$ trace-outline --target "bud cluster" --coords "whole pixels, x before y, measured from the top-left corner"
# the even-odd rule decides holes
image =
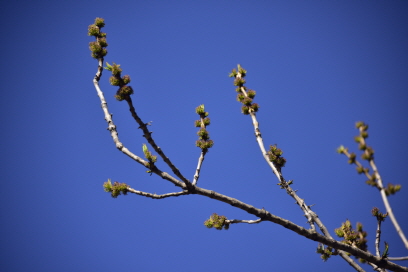
[[[365,174],[368,179],[366,183],[371,186],[376,187],[381,190],[382,189],[378,183],[376,173],[371,174],[369,169],[363,166],[356,158],[356,154],[352,152],[350,153],[348,152],[348,148],[343,147],[345,146],[340,146],[337,150],[338,153],[346,155],[348,158],[348,164],[356,164],[356,170],[358,174]],[[356,123],[356,128],[359,129],[359,135],[355,136],[354,139],[358,144],[358,148],[363,151],[361,158],[368,161],[368,162],[373,163],[374,159],[374,152],[373,148],[367,145],[365,139],[368,138],[368,125],[361,121]],[[387,196],[394,194],[401,189],[401,185],[393,185],[390,182],[384,190]]]
[[[244,115],[248,115],[252,112],[256,112],[258,111],[260,106],[256,103],[253,103],[253,100],[256,94],[257,93],[253,90],[248,89],[244,85],[246,82],[244,78],[245,78],[247,71],[244,69],[238,64],[238,71],[234,68],[230,74],[229,77],[233,77],[235,78],[234,82],[234,86],[237,86],[236,90],[237,94],[237,101],[238,101],[243,104],[242,105],[241,110]]]
[[[229,228],[229,224],[225,222],[227,220],[226,216],[221,216],[215,213],[213,213],[208,220],[205,221],[204,224],[207,228],[213,228],[213,227],[218,230],[222,230],[223,228],[226,230],[230,229]]]
[[[353,229],[349,220],[346,220],[346,222],[342,224],[340,228],[335,229],[335,232],[338,237],[345,238],[342,242],[348,245],[356,247],[364,251],[367,251],[367,241],[366,237],[367,235],[366,231],[363,231],[363,226],[361,223],[357,223],[356,228],[356,230]]]
[[[121,194],[126,195],[128,191],[129,185],[128,185],[124,183],[120,183],[116,181],[112,184],[110,179],[108,179],[108,181],[103,184],[104,190],[106,192],[110,192],[112,197],[115,198],[116,198]]]
[[[270,145],[270,148],[268,152],[267,150],[267,155],[269,159],[269,161],[273,162],[276,167],[280,170],[282,168],[280,167],[284,167],[286,163],[286,159],[283,157],[280,156],[283,154],[283,151],[277,147],[276,143],[275,145]]]
[[[378,208],[376,207],[374,207],[371,212],[372,212],[372,215],[376,217],[379,222],[382,222],[386,220],[384,219],[388,216],[388,212],[384,214],[380,212]]]
[[[107,67],[104,68],[112,72],[112,76],[109,79],[111,85],[115,86],[119,86],[119,88],[115,96],[115,98],[119,101],[121,101],[125,99],[130,95],[134,93],[132,87],[127,85],[131,80],[129,75],[126,75],[122,77],[121,76],[122,69],[121,69],[119,64],[115,64],[111,65],[107,62],[106,63]]]
[[[200,120],[196,120],[195,122],[195,126],[200,128],[200,130],[196,134],[200,137],[199,138],[196,142],[196,146],[200,148],[204,151],[206,151],[213,146],[214,143],[213,140],[210,140],[209,132],[206,130],[206,126],[210,125],[210,120],[207,116],[210,114],[207,112],[205,112],[204,105],[201,105],[196,108],[196,113],[200,116]]]
[[[366,145],[365,139],[368,138],[368,134],[367,129],[368,131],[368,125],[363,122],[360,121],[356,123],[356,128],[358,128],[360,133],[357,137],[356,135],[354,139],[359,145],[358,146],[359,150],[361,150],[364,152],[361,156],[362,159],[365,160],[369,161],[374,159],[374,150],[370,147]]]
[[[104,19],[102,18],[96,18],[94,24],[88,26],[88,36],[95,36],[96,40],[95,42],[90,42],[89,44],[89,48],[91,51],[91,56],[96,59],[101,58],[107,55],[107,51],[106,47],[108,46],[106,39],[106,33],[100,31],[101,28],[105,26]]]

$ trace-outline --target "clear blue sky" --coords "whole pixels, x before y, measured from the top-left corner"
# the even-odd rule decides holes
[[[158,177],[148,175],[143,167],[128,158],[116,149],[109,134],[92,81],[97,66],[88,49],[87,27],[98,17],[105,18],[109,46],[106,61],[119,63],[132,80],[134,106],[145,122],[152,121],[155,140],[187,178],[192,179],[200,151],[196,146],[195,107],[204,103],[213,123],[208,128],[215,145],[206,156],[198,185],[228,195],[306,227],[306,220],[292,199],[276,185],[277,181],[263,160],[256,143],[250,118],[241,114],[229,71],[239,63],[247,70],[247,86],[257,91],[256,101],[261,105],[258,118],[265,143],[281,146],[288,161],[283,171],[285,178],[294,180],[294,187],[332,232],[346,220],[362,222],[368,232],[369,250],[373,252],[376,223],[369,211],[375,206],[385,211],[378,191],[364,184],[365,180],[335,150],[341,143],[356,152],[354,123],[361,119],[370,125],[368,142],[375,150],[376,162],[384,181],[403,184],[402,192],[389,198],[394,212],[408,235],[406,159],[408,132],[408,1],[87,1],[6,1],[1,7],[1,68],[2,86],[0,105],[2,120],[1,146],[3,179],[1,205],[0,270],[8,272],[31,271],[353,271],[340,257],[334,257],[324,264],[315,252],[317,244],[269,222],[256,225],[237,224],[225,231],[204,228],[203,223],[214,211],[235,220],[256,218],[229,205],[197,195],[154,200],[131,194],[114,200],[101,186],[108,178],[130,184],[133,188],[154,193],[174,192],[177,188]],[[142,144],[146,142],[129,113],[125,103],[113,100],[116,87],[109,86],[107,71],[100,81],[122,141],[133,152],[142,157]],[[382,239],[389,242],[391,256],[408,255],[390,222],[385,221]],[[161,160],[157,166],[170,172]]]

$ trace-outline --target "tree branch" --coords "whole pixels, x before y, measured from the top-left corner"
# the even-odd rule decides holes
[[[139,125],[139,128],[143,130],[144,136],[148,142],[153,148],[162,158],[165,163],[169,166],[175,175],[185,183],[188,185],[191,181],[187,180],[164,153],[162,149],[158,146],[157,145],[154,140],[151,136],[152,132],[150,132],[147,126],[141,119],[137,114],[132,102],[132,100],[130,96],[128,96],[124,99],[127,101],[132,116]]]
[[[283,188],[294,198],[305,214],[312,229],[307,229],[295,224],[290,221],[274,215],[264,209],[259,209],[236,199],[213,191],[198,187],[195,185],[198,179],[201,166],[207,147],[202,147],[203,151],[200,157],[193,185],[188,181],[171,162],[165,155],[163,151],[155,144],[147,127],[137,115],[129,95],[125,94],[121,94],[120,98],[127,101],[132,115],[143,131],[144,136],[155,150],[170,167],[179,180],[167,173],[160,170],[152,163],[145,161],[128,150],[119,140],[116,127],[113,122],[112,115],[109,113],[107,104],[103,94],[99,86],[99,81],[102,75],[103,56],[107,53],[106,49],[100,49],[107,46],[105,38],[106,34],[99,31],[99,27],[104,25],[103,19],[97,18],[95,25],[91,25],[89,29],[89,34],[96,36],[99,46],[93,44],[92,50],[92,56],[98,59],[98,70],[93,80],[95,88],[100,99],[103,112],[112,138],[117,148],[132,159],[148,168],[151,172],[156,174],[172,183],[176,186],[180,187],[184,191],[158,195],[136,190],[132,188],[125,188],[125,190],[136,194],[155,199],[191,194],[196,194],[211,198],[231,205],[247,212],[259,218],[256,220],[226,220],[228,224],[237,223],[243,223],[254,224],[263,221],[269,221],[273,223],[278,224],[306,238],[319,242],[339,251],[340,255],[352,266],[359,271],[364,271],[356,263],[343,252],[347,252],[356,257],[360,258],[369,262],[375,269],[380,270],[379,268],[388,269],[395,271],[408,271],[407,267],[400,266],[391,262],[386,258],[373,255],[356,247],[334,240],[328,231],[317,216],[303,200],[296,193],[290,186],[291,181],[287,182],[283,177],[280,170],[268,157],[263,142],[254,111],[249,110],[254,126],[256,138],[265,159],[272,170],[279,180],[279,185]],[[314,224],[317,224],[324,235],[317,233]],[[248,97],[245,91],[245,88],[241,86],[240,88],[244,95]],[[235,77],[241,80],[241,73],[239,72]],[[376,168],[373,168],[376,174]],[[384,190],[381,191],[385,194]]]
[[[207,150],[202,150],[202,151],[198,160],[198,163],[195,174],[194,175],[193,183],[191,184],[196,185],[199,178],[200,170],[201,172],[201,167],[205,157],[205,155],[207,152]]]
[[[243,223],[252,224],[256,224],[262,222],[262,219],[252,220],[241,220],[235,219],[232,219],[224,221],[228,224]]]
[[[132,193],[147,197],[149,197],[153,199],[161,199],[169,197],[176,197],[189,194],[190,193],[186,190],[180,191],[182,192],[176,192],[164,194],[160,195],[154,194],[149,193],[136,190],[132,188],[127,188],[127,192],[128,191]]]
[[[269,221],[280,225],[298,234],[311,240],[316,241],[329,246],[335,249],[347,252],[356,257],[361,258],[382,268],[389,269],[393,271],[408,271],[407,267],[400,266],[389,261],[375,256],[368,252],[366,252],[355,247],[350,246],[335,240],[333,238],[324,236],[312,230],[309,230],[295,224],[288,220],[278,217],[263,209],[259,209],[238,200],[210,190],[205,189],[195,186],[192,193],[202,195],[210,198],[215,199],[241,209],[259,218],[263,221]],[[364,271],[360,266],[360,271]]]
[[[112,116],[109,112],[107,103],[104,97],[104,95],[99,86],[99,81],[102,74],[103,68],[103,58],[98,58],[98,70],[93,80],[94,85],[101,102],[101,106],[104,113],[105,119],[108,124],[108,129],[114,142],[116,147],[122,152],[137,162],[148,168],[149,163],[128,150],[120,141],[118,135],[116,127],[113,121]],[[171,182],[175,185],[184,189],[186,188],[184,184],[167,173],[160,170],[155,166],[151,169],[151,171],[163,178]]]
[[[378,170],[374,161],[373,150],[367,146],[365,139],[368,135],[367,130],[368,126],[361,122],[357,122],[357,126],[360,132],[360,136],[356,136],[355,140],[359,143],[359,149],[364,150],[363,159],[368,160],[370,166],[373,171],[373,175],[370,175],[368,168],[364,168],[362,164],[356,159],[356,155],[354,153],[350,154],[347,149],[342,146],[338,149],[338,152],[347,156],[351,165],[353,163],[357,165],[357,173],[364,173],[368,180],[368,184],[373,186],[380,190],[380,192],[386,211],[390,217],[393,224],[405,247],[408,249],[408,241],[403,232],[395,216],[389,203],[385,187],[384,188],[383,182]]]
[[[280,170],[276,167],[274,163],[269,160],[268,154],[265,149],[258,121],[257,122],[255,111],[250,107],[249,112],[251,117],[255,132],[255,136],[262,154],[265,160],[272,170],[275,175],[279,181],[279,185],[286,190],[289,195],[294,198],[296,202],[303,211],[312,230],[315,231],[314,223],[316,223],[323,234],[327,237],[332,239],[332,237],[327,229],[324,225],[320,220],[315,212],[313,212],[303,199],[300,198],[296,193],[290,186],[290,182],[286,182]],[[238,70],[235,74],[233,73],[234,76],[241,93],[248,99],[249,97],[243,84],[246,81],[242,79],[244,78],[246,71],[238,64]],[[352,266],[358,271],[365,271],[348,256],[343,252],[339,250],[339,255]]]
[[[390,204],[389,203],[388,198],[385,192],[385,189],[382,182],[382,179],[374,162],[374,158],[369,161],[371,167],[373,170],[379,186],[381,188],[380,193],[387,212],[397,232],[404,244],[407,249],[408,249],[408,241],[403,232],[393,212]]]

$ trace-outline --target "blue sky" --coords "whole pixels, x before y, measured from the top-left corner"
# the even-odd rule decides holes
[[[214,211],[231,219],[256,219],[247,213],[225,204],[196,195],[154,200],[131,194],[114,199],[103,191],[102,184],[108,179],[127,183],[137,190],[160,193],[178,191],[173,185],[155,176],[149,176],[144,169],[116,149],[109,134],[92,81],[98,63],[90,57],[88,45],[93,39],[87,36],[87,28],[97,16],[104,18],[109,46],[106,61],[120,63],[124,73],[131,76],[136,110],[145,122],[153,121],[152,131],[156,141],[186,177],[192,180],[200,151],[196,146],[195,107],[204,103],[212,121],[208,129],[215,144],[206,157],[198,185],[238,199],[306,227],[305,219],[293,200],[276,185],[277,181],[263,160],[256,143],[250,118],[241,114],[229,71],[239,63],[247,70],[247,86],[257,91],[256,101],[262,107],[257,115],[265,145],[278,144],[287,160],[283,173],[286,179],[294,179],[294,187],[331,231],[347,219],[362,223],[369,234],[369,250],[373,252],[376,223],[370,212],[374,205],[385,211],[378,191],[366,185],[364,181],[335,149],[342,144],[357,152],[353,138],[357,133],[354,122],[362,120],[370,125],[368,142],[375,150],[376,163],[385,182],[402,184],[403,190],[389,199],[404,232],[408,234],[406,161],[408,130],[407,90],[408,84],[408,1],[107,1],[7,1],[1,8],[1,60],[2,90],[0,100],[3,132],[1,141],[3,182],[1,204],[1,271],[316,271],[353,271],[340,257],[334,257],[324,264],[316,252],[316,243],[269,222],[255,225],[238,224],[225,231],[204,228],[203,223]],[[113,99],[116,88],[109,85],[106,71],[100,82],[122,142],[133,152],[142,157],[142,144],[146,142],[131,117],[125,103]],[[389,220],[385,222],[381,239],[389,242],[391,257],[408,255]],[[159,168],[171,172],[160,160]]]

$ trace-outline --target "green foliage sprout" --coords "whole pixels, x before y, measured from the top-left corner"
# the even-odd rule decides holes
[[[110,192],[112,197],[115,198],[116,198],[121,194],[126,195],[128,191],[129,186],[125,183],[120,183],[116,181],[112,184],[110,179],[108,179],[108,181],[103,184],[104,190],[106,192]]]
[[[142,149],[146,159],[148,160],[150,164],[154,164],[157,160],[157,156],[153,155],[152,154],[148,149],[146,144],[143,144]]]
[[[222,230],[223,229],[228,230],[229,228],[229,224],[225,222],[227,220],[226,216],[221,216],[215,213],[213,213],[208,220],[205,221],[204,224],[207,228],[214,228],[218,230]]]
[[[115,86],[119,86],[119,88],[116,93],[115,97],[118,101],[122,101],[134,93],[133,89],[132,87],[127,85],[131,80],[129,75],[126,75],[122,77],[121,76],[122,69],[121,69],[119,64],[113,63],[111,66],[107,61],[106,63],[106,67],[103,68],[112,72],[112,76],[109,79],[111,85]]]
[[[323,244],[319,243],[317,248],[316,253],[321,254],[321,257],[324,262],[325,262],[333,255],[338,255],[338,252],[331,247],[327,246],[326,248]]]
[[[346,222],[342,223],[341,227],[335,229],[335,234],[339,237],[343,238],[345,239],[341,241],[348,245],[356,247],[364,251],[367,251],[367,238],[366,240],[367,233],[363,230],[363,226],[360,222],[356,224],[356,229],[353,229],[350,221],[346,219]],[[364,262],[363,260],[359,259],[360,262]]]
[[[276,167],[280,169],[285,166],[286,162],[286,158],[280,156],[283,154],[283,151],[277,147],[276,143],[275,145],[270,145],[269,151],[267,151],[267,155],[270,161],[274,163]]]

